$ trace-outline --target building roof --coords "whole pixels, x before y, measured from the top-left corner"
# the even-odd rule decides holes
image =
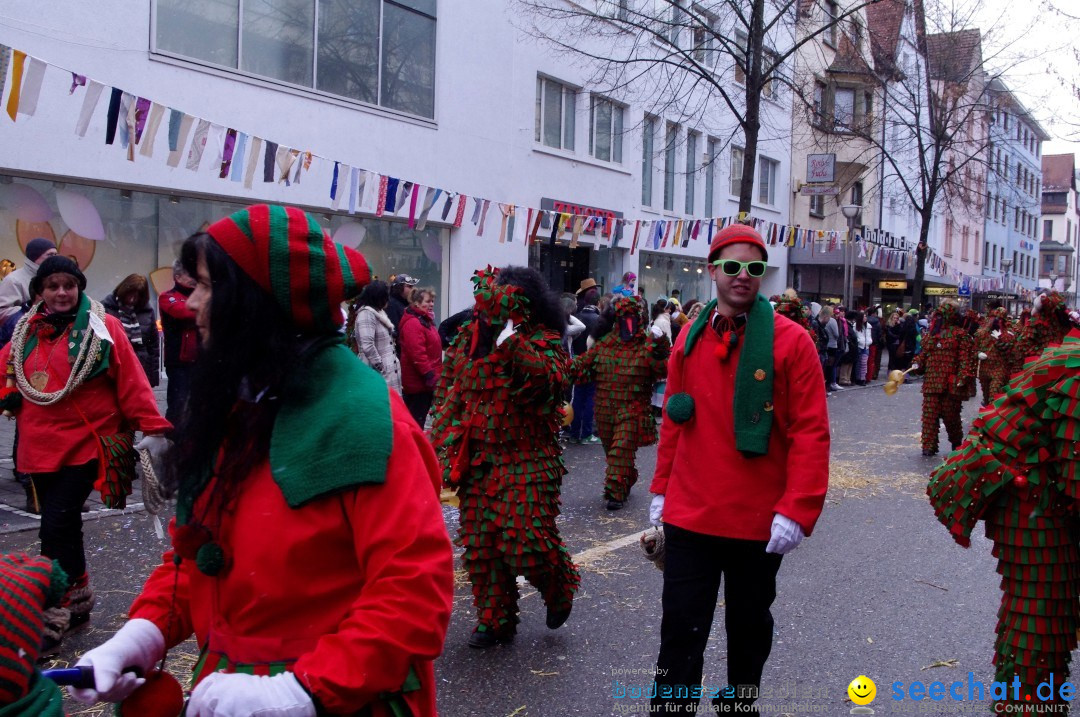
[[[874,75],[867,61],[862,56],[855,45],[847,34],[841,34],[838,41],[836,50],[832,64],[826,69],[830,73],[864,75]]]
[[[927,35],[927,49],[930,78],[937,80],[966,84],[982,63],[981,42],[981,32],[977,28],[952,32]]]
[[[906,0],[881,0],[866,8],[867,24],[875,68],[879,74],[898,74],[899,69],[896,65],[897,50],[904,18],[908,9]]]
[[[1042,188],[1043,192],[1064,192],[1075,188],[1075,154],[1058,154],[1056,155],[1043,155],[1042,162],[1043,183]]]
[[[1012,111],[1029,125],[1041,141],[1048,141],[1052,138],[1026,107],[1009,88],[1001,77],[995,77],[989,84],[988,91],[997,98],[998,105]]]

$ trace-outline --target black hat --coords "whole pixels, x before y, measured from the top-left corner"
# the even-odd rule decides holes
[[[39,285],[43,288],[47,277],[53,274],[68,274],[74,277],[77,281],[80,292],[85,290],[87,282],[85,277],[75,262],[71,259],[67,257],[59,255],[55,255],[49,257],[40,264],[36,276],[39,281]]]
[[[39,258],[48,251],[56,249],[56,245],[51,241],[42,237],[37,237],[28,242],[25,251],[25,255],[29,261],[37,263]]]

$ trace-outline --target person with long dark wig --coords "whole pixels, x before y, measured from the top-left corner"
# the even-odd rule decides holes
[[[349,318],[354,345],[354,349],[361,360],[381,374],[391,388],[400,393],[402,389],[400,363],[398,358],[395,337],[396,331],[392,322],[386,313],[389,297],[389,288],[385,282],[375,280],[364,287],[359,296],[353,303]]]
[[[71,692],[80,701],[123,701],[140,683],[126,668],[152,669],[168,649],[195,634],[200,650],[186,713],[222,717],[263,714],[281,717],[313,717],[317,714],[435,715],[434,659],[441,653],[453,595],[452,555],[438,500],[438,472],[435,454],[396,393],[342,344],[340,305],[370,279],[367,264],[359,253],[332,243],[314,219],[296,208],[255,205],[223,219],[185,241],[180,256],[198,283],[187,303],[196,315],[202,347],[189,401],[166,459],[165,486],[177,494],[177,515],[171,527],[173,548],[148,580],[130,609],[130,619],[111,640],[85,654],[78,664],[93,666],[96,689]]]
[[[105,311],[120,320],[152,387],[156,387],[160,379],[160,344],[154,311],[150,303],[148,281],[142,274],[131,274],[121,281],[113,292],[102,301]]]
[[[448,353],[431,436],[439,452],[446,484],[457,490],[460,501],[460,539],[464,547],[463,562],[472,584],[478,623],[468,642],[472,648],[487,648],[512,639],[519,621],[516,576],[523,575],[539,590],[547,609],[546,625],[553,630],[561,626],[569,616],[580,577],[561,540],[556,524],[564,469],[558,438],[568,358],[561,346],[566,314],[537,271],[526,267],[488,268],[474,273],[475,304],[472,317],[464,323]]]
[[[62,604],[46,613],[46,654],[57,649],[65,633],[87,624],[95,599],[88,575],[82,528],[82,505],[96,487],[109,507],[123,507],[134,477],[134,430],[158,437],[172,427],[159,413],[150,385],[120,322],[85,293],[86,279],[73,260],[60,256],[51,256],[38,267],[35,283],[40,286],[42,298],[18,323],[11,341],[0,353],[0,365],[7,366],[7,385],[0,394],[0,407],[17,415],[20,436],[16,463],[20,471],[29,474],[41,511],[40,535],[42,555],[56,559],[68,576],[68,589]]]

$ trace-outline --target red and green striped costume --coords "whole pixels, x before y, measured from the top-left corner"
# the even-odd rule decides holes
[[[938,452],[940,422],[944,423],[951,443],[954,447],[962,441],[963,433],[960,413],[962,402],[973,395],[973,384],[976,358],[973,338],[957,323],[958,313],[953,305],[945,304],[936,312],[935,321],[939,329],[936,334],[927,334],[922,341],[922,351],[915,359],[925,377],[922,389],[922,450],[926,455]]]
[[[1080,554],[1076,524],[1077,500],[1080,496],[1080,455],[1076,448],[1080,435],[1080,331],[1072,331],[1061,344],[1052,346],[1017,375],[990,407],[984,408],[965,441],[932,476],[927,490],[937,516],[959,544],[967,547],[976,522],[984,519],[987,538],[992,539],[1003,591],[993,662],[997,681],[1021,680],[1020,703],[1029,693],[1035,701],[1035,688],[1053,673],[1057,685],[1067,680],[1071,651],[1077,646],[1078,604],[1080,597]]]
[[[462,559],[472,584],[479,631],[491,631],[502,639],[514,635],[518,621],[518,591],[515,577],[522,575],[538,590],[550,611],[567,610],[581,581],[556,527],[564,468],[558,436],[568,360],[557,333],[529,324],[527,300],[514,286],[494,284],[498,271],[489,269],[476,275],[477,317],[465,322],[445,359],[431,435],[443,469],[444,482],[457,491],[460,503],[460,534],[457,542],[465,548]],[[498,347],[492,341],[509,317],[515,321],[516,331]],[[488,352],[474,350],[477,341],[487,343]],[[482,324],[493,328],[484,337]]]

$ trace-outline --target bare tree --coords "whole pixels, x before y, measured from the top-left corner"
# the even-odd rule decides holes
[[[797,94],[790,69],[795,53],[879,0],[859,0],[842,4],[828,0],[586,0],[516,0],[529,24],[525,31],[581,59],[594,71],[590,83],[604,93],[635,94],[646,101],[651,112],[701,121],[713,117],[734,121],[730,139],[741,134],[744,155],[739,195],[739,212],[751,210],[759,135],[767,118],[762,111],[762,97],[785,85]],[[790,132],[790,114],[774,130],[782,136]]]

